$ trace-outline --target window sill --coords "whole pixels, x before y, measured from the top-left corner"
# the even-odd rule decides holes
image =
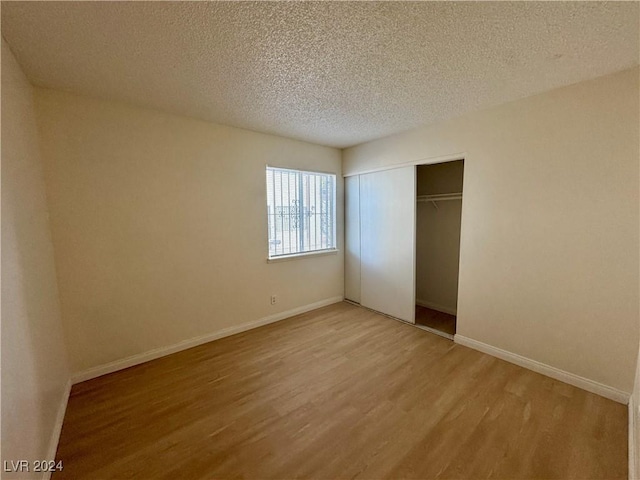
[[[300,258],[304,258],[321,256],[328,255],[333,255],[338,253],[338,249],[333,249],[329,250],[322,250],[318,251],[301,253],[297,254],[285,255],[269,258],[267,259],[267,263],[275,263],[292,260]]]

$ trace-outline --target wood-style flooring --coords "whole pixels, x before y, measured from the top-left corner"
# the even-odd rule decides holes
[[[550,479],[621,479],[627,477],[627,407],[460,345],[414,327],[343,302],[263,327],[219,340],[73,386],[57,454],[65,469],[53,475],[53,479],[235,479],[239,478],[390,479],[506,479],[527,478]]]
[[[416,308],[415,321],[416,325],[426,326],[453,336],[456,332],[456,317],[457,316],[434,310],[417,304]]]

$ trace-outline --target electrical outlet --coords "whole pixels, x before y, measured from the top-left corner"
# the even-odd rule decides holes
[[[273,305],[277,303],[277,297],[276,295],[272,295],[270,299],[271,304]]]

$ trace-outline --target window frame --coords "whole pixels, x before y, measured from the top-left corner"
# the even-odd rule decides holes
[[[292,253],[280,254],[272,256],[269,246],[270,239],[269,214],[267,214],[266,233],[267,263],[272,263],[303,258],[327,255],[335,254],[338,252],[337,237],[337,226],[338,222],[337,218],[338,178],[337,173],[317,170],[307,170],[284,167],[266,164],[264,172],[265,198],[265,206],[269,206],[269,197],[267,185],[267,176],[270,169],[272,170],[294,172],[297,174],[306,174],[325,175],[333,178],[333,193],[331,201],[332,209],[332,222],[331,222],[333,242],[334,247]]]

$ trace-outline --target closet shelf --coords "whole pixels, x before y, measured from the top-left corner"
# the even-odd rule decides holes
[[[452,193],[441,194],[423,195],[417,195],[417,202],[431,202],[436,209],[438,208],[436,202],[441,201],[458,200],[462,200],[462,192],[456,192]]]
[[[417,202],[431,202],[435,201],[456,200],[462,200],[462,192],[457,193],[436,194],[430,195],[421,195],[417,196]]]

